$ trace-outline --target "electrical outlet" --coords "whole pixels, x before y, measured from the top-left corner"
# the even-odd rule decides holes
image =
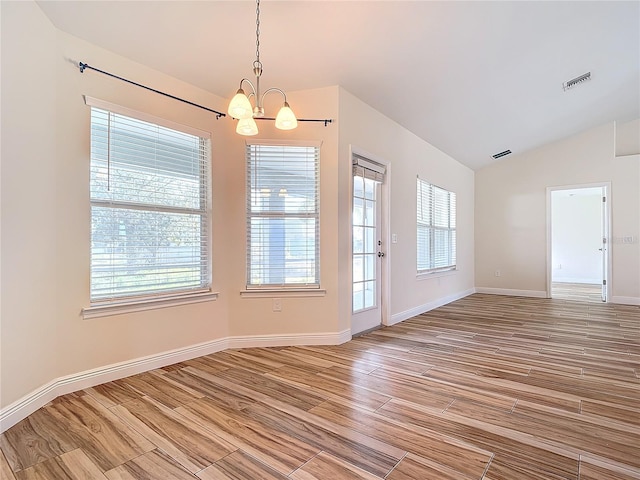
[[[280,298],[273,298],[272,303],[272,308],[273,312],[281,312],[282,310],[282,303]]]
[[[398,240],[397,236],[398,235],[394,233],[393,235],[392,233],[392,243],[395,244],[396,244]]]
[[[495,277],[500,277],[501,275],[501,274],[500,270],[496,270],[495,273]]]

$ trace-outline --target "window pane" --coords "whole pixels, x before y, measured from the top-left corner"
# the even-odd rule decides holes
[[[354,198],[353,201],[354,202],[353,209],[353,225],[362,225],[364,218],[364,211],[363,200],[359,198]]]
[[[375,193],[376,183],[373,179],[364,178],[365,193],[364,197],[367,199],[371,200],[375,199]]]
[[[417,270],[421,272],[433,270],[456,268],[456,198],[455,193],[430,184],[418,178],[417,183],[417,203],[416,207],[417,229]]]
[[[247,190],[249,194],[247,201],[248,228],[247,241],[247,286],[273,285],[319,284],[318,258],[319,254],[318,190],[319,186],[319,152],[317,147],[269,145],[247,145]]]
[[[302,284],[315,283],[316,279],[315,264],[316,248],[315,227],[316,219],[300,218],[251,218],[250,235],[251,247],[250,254],[250,266],[251,284],[259,285],[264,284]]]
[[[364,308],[364,285],[361,283],[353,283],[353,312],[360,310]]]
[[[200,286],[203,274],[200,257],[202,253],[201,233],[202,219],[199,215],[191,215],[96,207],[92,207],[91,289],[92,297],[96,299],[121,295],[131,295],[157,291],[170,290]]]
[[[364,228],[355,226],[353,228],[353,253],[364,253]]]
[[[365,200],[365,225],[370,226],[374,226],[376,222],[376,206],[375,201]]]
[[[366,254],[365,257],[365,271],[364,280],[375,280],[376,276],[375,265],[376,255],[372,254]]]
[[[375,281],[369,281],[364,283],[364,308],[374,307],[376,304],[376,285]]]
[[[375,228],[364,228],[365,242],[364,249],[364,253],[373,253],[377,252],[375,236]]]
[[[357,197],[364,198],[364,178],[359,176],[355,176],[353,177],[354,181],[354,197]]]
[[[207,223],[208,142],[202,138],[96,108],[91,109],[91,164],[90,169],[91,221],[91,300],[98,301],[130,296],[149,295],[208,287],[209,278],[208,230]]]
[[[353,255],[353,282],[361,282],[364,278],[364,255]]]

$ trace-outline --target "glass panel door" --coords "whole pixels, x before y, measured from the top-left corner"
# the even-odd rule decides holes
[[[380,218],[380,204],[378,200],[380,187],[380,182],[354,172],[353,181],[352,252],[352,335],[357,333],[374,328],[381,324],[381,317],[380,300],[381,296],[380,281],[380,272],[381,260],[384,255],[381,249],[381,244],[379,232]]]

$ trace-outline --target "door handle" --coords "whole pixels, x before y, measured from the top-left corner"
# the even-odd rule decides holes
[[[383,257],[386,255],[382,252],[378,252],[378,257]]]

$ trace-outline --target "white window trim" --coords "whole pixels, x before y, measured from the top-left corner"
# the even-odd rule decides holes
[[[82,316],[85,320],[138,312],[172,307],[189,304],[199,303],[218,300],[219,292],[213,292],[209,290],[203,290],[180,295],[168,296],[161,296],[153,298],[143,298],[127,301],[106,303],[101,305],[97,304],[81,309]]]
[[[449,266],[430,269],[418,269],[416,274],[417,280],[445,276],[456,273],[458,269],[457,261],[456,264]],[[438,188],[454,194],[457,198],[457,194],[453,190],[449,190],[436,184],[430,182],[422,178],[418,175],[416,180],[423,182],[432,187]],[[416,219],[416,232],[421,223]],[[428,228],[433,228],[433,225],[425,225],[422,221],[422,225]],[[456,226],[457,224],[457,200],[456,201],[456,209],[455,213],[456,217]],[[457,225],[454,230],[457,235]],[[456,251],[457,249],[457,240],[456,242]],[[416,259],[417,263],[420,259]]]
[[[456,267],[452,267],[446,269],[427,271],[422,271],[417,273],[416,277],[418,281],[442,277],[451,276],[457,274],[460,270]]]
[[[300,297],[317,297],[326,295],[326,290],[321,288],[321,277],[318,284],[301,285],[303,284],[277,286],[272,284],[268,285],[245,285],[245,289],[240,291],[240,297],[245,298]],[[316,147],[321,153],[322,140],[288,140],[266,139],[246,139],[245,146],[259,145],[272,146],[291,146]],[[321,226],[321,206],[319,203],[318,208],[318,221]],[[321,178],[319,180],[318,198],[320,198],[322,185]],[[321,248],[318,255],[318,264],[321,264]],[[323,170],[319,167],[318,173],[320,178]],[[245,200],[248,193],[245,189]],[[245,208],[245,217],[248,213]],[[319,235],[319,240],[321,237],[321,229]]]
[[[246,146],[254,145],[279,146],[292,146],[311,147],[315,147],[320,149],[324,141],[318,140],[288,140],[260,139],[252,139],[254,138],[246,140]]]
[[[214,301],[218,299],[219,292],[215,292],[208,288],[163,295],[125,298],[121,300],[91,302],[89,307],[81,308],[81,317],[86,320],[143,311],[160,309],[183,305]],[[84,95],[85,104],[89,106],[94,107],[159,125],[164,127],[203,138],[207,141],[209,152],[209,175],[211,175],[212,162],[211,149],[211,133],[197,128],[179,123],[93,97]],[[208,191],[209,207],[207,213],[207,220],[209,225],[213,226],[212,197],[212,181],[210,180],[207,185]],[[208,276],[210,286],[213,280],[212,264],[213,258],[212,254],[213,236],[210,235],[209,249],[208,254],[211,261]]]
[[[310,288],[284,288],[280,289],[276,288],[261,288],[259,287],[240,291],[240,296],[243,298],[266,298],[285,297],[283,298],[292,297],[321,297],[326,296],[326,290],[318,287]]]
[[[118,114],[123,115],[147,122],[156,124],[167,128],[210,140],[211,138],[211,133],[194,127],[178,123],[143,112],[106,101],[85,95],[84,98],[86,105],[109,111]]]

